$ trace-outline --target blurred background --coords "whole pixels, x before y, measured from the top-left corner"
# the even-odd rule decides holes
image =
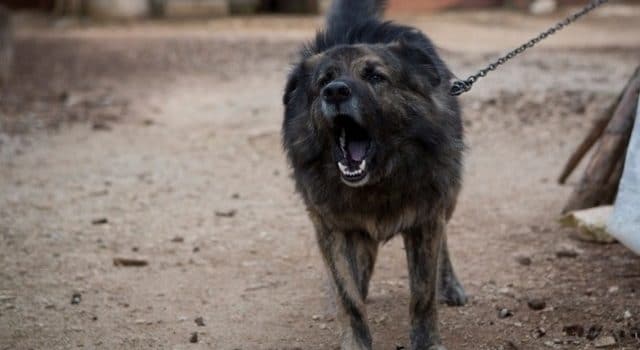
[[[329,1],[257,0],[3,0],[0,15],[0,349],[336,349],[334,311],[325,295],[324,271],[309,220],[288,176],[289,170],[280,146],[281,95],[286,75],[299,47],[319,29]],[[450,349],[592,349],[603,346],[619,349],[638,349],[640,326],[640,259],[618,243],[589,241],[557,221],[584,165],[562,186],[555,181],[567,159],[594,123],[614,101],[640,62],[640,4],[636,1],[612,1],[476,83],[473,90],[461,97],[468,144],[465,186],[449,230],[449,243],[459,276],[472,297],[469,305],[460,309],[441,308],[442,333]],[[585,0],[390,0],[387,18],[417,27],[430,36],[453,72],[464,78],[586,4]],[[408,285],[402,240],[394,239],[382,248],[370,293],[369,315],[378,349],[402,349],[408,345]]]

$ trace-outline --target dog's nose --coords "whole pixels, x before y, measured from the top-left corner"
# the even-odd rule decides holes
[[[322,92],[323,99],[328,103],[335,104],[339,104],[347,100],[351,97],[351,90],[347,84],[343,82],[339,81],[334,81],[325,86]]]

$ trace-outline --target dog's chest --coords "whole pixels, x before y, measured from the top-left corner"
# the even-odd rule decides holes
[[[365,213],[360,215],[358,224],[374,239],[381,242],[389,240],[395,235],[399,233],[415,226],[418,220],[418,211],[413,207],[406,207],[392,212],[382,213]]]

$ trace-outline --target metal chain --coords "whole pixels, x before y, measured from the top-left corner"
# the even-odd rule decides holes
[[[457,80],[453,82],[450,92],[451,96],[457,96],[470,90],[475,82],[511,59],[532,47],[549,36],[554,34],[596,8],[610,0],[592,0],[591,2],[579,11],[569,16],[555,25],[524,44],[504,55],[491,63],[486,67],[475,74],[470,76],[465,80]]]

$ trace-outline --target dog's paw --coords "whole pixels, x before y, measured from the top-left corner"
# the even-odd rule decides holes
[[[468,298],[464,289],[456,280],[455,282],[447,284],[447,285],[440,288],[439,293],[439,301],[448,305],[449,306],[464,306],[468,302]]]

